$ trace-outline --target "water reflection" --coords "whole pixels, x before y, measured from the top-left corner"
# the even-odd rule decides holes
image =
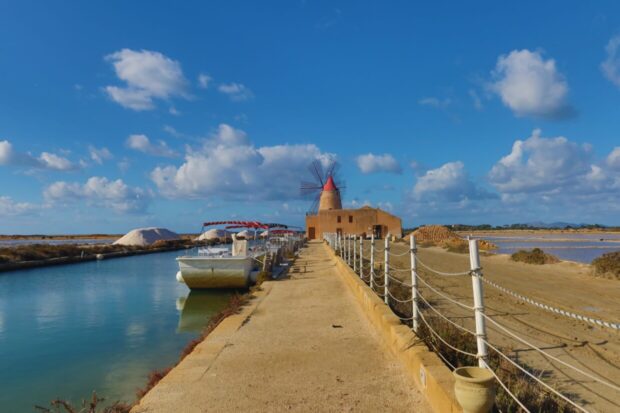
[[[178,297],[176,306],[180,313],[179,321],[177,329],[177,332],[201,332],[211,318],[227,305],[231,295],[231,291],[225,291],[193,290],[185,297]]]

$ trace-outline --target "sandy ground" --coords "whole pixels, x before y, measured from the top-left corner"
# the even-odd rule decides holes
[[[620,384],[620,331],[600,328],[580,321],[569,319],[537,308],[484,284],[486,312],[495,320],[528,341],[566,362],[617,385]],[[616,323],[620,322],[620,281],[595,278],[589,275],[590,269],[588,265],[569,262],[539,266],[513,262],[505,255],[481,257],[484,276],[500,285],[541,302],[577,313]],[[506,349],[512,349],[511,356],[544,372],[542,376],[546,381],[582,402],[589,411],[604,412],[620,412],[620,392],[600,384],[552,360],[546,358],[488,323],[489,341]],[[458,272],[469,269],[469,255],[450,253],[436,247],[420,249],[419,255],[421,260],[432,267],[444,272]],[[439,277],[420,267],[419,273],[426,281],[468,305],[472,305],[471,277]],[[469,312],[441,298],[422,285],[421,292],[436,306],[455,321],[468,328],[474,329],[473,318]],[[409,268],[409,256],[393,258],[391,265],[397,268]],[[393,247],[393,253],[403,253],[409,246],[397,242]],[[409,282],[411,275],[407,272],[401,272],[398,277]],[[375,260],[379,262],[383,258],[377,254]]]
[[[195,367],[201,371],[197,380],[189,380],[181,386],[181,395],[152,390],[135,411],[146,412],[224,412],[255,411],[346,412],[351,411],[374,412],[430,412],[424,399],[403,367],[382,345],[379,337],[361,311],[347,287],[336,273],[334,263],[320,244],[310,244],[296,261],[290,279],[270,283],[268,293],[244,325],[234,333],[218,355],[208,365]]]

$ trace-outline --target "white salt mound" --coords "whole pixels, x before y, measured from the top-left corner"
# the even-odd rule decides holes
[[[205,231],[198,237],[195,239],[199,241],[206,240],[224,240],[228,237],[230,237],[230,235],[227,231],[220,229],[214,229],[216,228]]]
[[[131,231],[113,243],[114,245],[137,246],[145,246],[150,245],[160,240],[170,241],[171,240],[180,240],[179,235],[165,228],[160,228],[152,227],[150,228],[139,228]]]

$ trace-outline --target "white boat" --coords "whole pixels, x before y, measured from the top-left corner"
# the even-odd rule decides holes
[[[250,273],[257,266],[259,257],[266,253],[262,248],[248,248],[248,240],[239,240],[233,237],[232,250],[220,247],[216,248],[205,248],[199,249],[198,255],[177,257],[179,268],[177,275],[177,281],[185,283],[190,289],[217,288],[244,288],[250,285]]]
[[[267,253],[273,254],[278,252],[282,247],[279,242],[274,244],[275,239],[268,239],[250,241],[246,239],[238,239],[233,232],[232,237],[232,248],[217,246],[200,248],[197,255],[176,257],[179,267],[176,277],[179,282],[184,283],[191,289],[228,288],[245,288],[251,284],[251,275],[253,271],[258,271],[261,258]],[[241,228],[253,229],[288,228],[284,224],[264,224],[253,221],[216,221],[202,224],[201,234],[206,226],[219,225],[227,225],[226,229]]]

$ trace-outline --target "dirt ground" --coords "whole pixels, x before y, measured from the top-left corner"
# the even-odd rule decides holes
[[[484,295],[486,312],[494,320],[526,340],[564,361],[616,385],[620,384],[620,331],[595,326],[548,312],[519,300],[484,283]],[[616,323],[620,322],[620,281],[595,278],[591,276],[589,265],[565,262],[540,266],[513,262],[506,255],[491,255],[480,258],[484,277],[504,287],[543,303],[588,316]],[[582,404],[589,412],[620,412],[620,392],[598,383],[587,377],[541,355],[491,324],[487,323],[489,341],[510,353],[516,360],[524,362],[542,372],[541,378]],[[471,276],[442,277],[418,266],[419,276],[434,286],[466,304],[473,305]],[[469,254],[450,253],[437,247],[419,248],[419,257],[425,264],[444,272],[459,272],[469,269]],[[459,307],[440,297],[422,284],[419,291],[453,321],[474,331],[473,315],[467,310]],[[410,259],[407,255],[392,258],[391,267],[410,269]],[[402,243],[393,243],[392,252],[396,254],[406,252],[409,245]],[[395,273],[398,277],[410,283],[410,272]],[[376,253],[374,262],[383,262],[383,253]],[[364,253],[369,256],[367,246]]]
[[[216,329],[176,368],[145,396],[133,412],[279,412],[284,411],[313,412],[430,412],[428,405],[401,363],[384,347],[379,336],[367,319],[350,291],[336,272],[335,263],[322,245],[313,242],[296,260],[289,279],[263,284],[264,297],[239,328],[225,336]],[[219,342],[218,352],[209,350]]]

